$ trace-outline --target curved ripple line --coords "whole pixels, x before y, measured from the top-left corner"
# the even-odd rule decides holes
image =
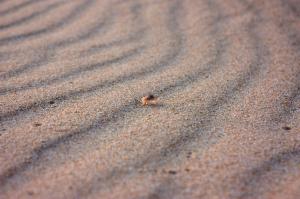
[[[55,50],[70,45],[86,40],[93,36],[98,35],[99,31],[103,30],[102,33],[103,33],[109,29],[107,27],[104,31],[105,26],[111,25],[110,21],[111,21],[114,16],[115,15],[106,15],[105,18],[96,24],[86,32],[83,33],[78,36],[71,38],[73,37],[68,37],[63,39],[59,41],[56,41],[50,44],[45,48],[41,49],[42,53],[42,60],[40,57],[36,60],[33,60],[33,61],[29,63],[7,72],[0,75],[0,79],[5,79],[3,80],[10,78],[15,77],[29,70],[43,66],[44,64],[48,62],[49,58],[50,57],[55,54]],[[1,95],[5,94],[8,92],[13,91],[13,88],[8,88],[4,89],[1,89],[0,94]],[[16,88],[16,90],[17,90],[22,88]],[[23,86],[26,88],[27,85]]]
[[[80,90],[69,92],[68,95],[64,94],[57,96],[53,97],[53,98],[31,103],[20,107],[17,110],[5,113],[0,115],[0,121],[4,121],[10,119],[10,118],[19,114],[22,112],[27,112],[35,108],[45,108],[49,106],[49,101],[56,101],[56,103],[64,101],[72,97],[74,97],[78,96],[83,93],[90,92],[92,91],[82,88]],[[65,79],[60,79],[62,78],[66,78],[78,75],[82,72],[95,70],[95,69],[103,67],[107,67],[113,64],[123,62],[134,56],[138,55],[145,47],[141,46],[134,49],[128,51],[121,55],[121,56],[111,59],[95,64],[80,67],[79,70],[74,70],[69,73],[63,75],[59,78],[55,79],[51,79],[50,82],[53,81],[62,81]]]
[[[29,5],[39,1],[40,0],[29,0],[27,1],[26,1],[17,5],[14,6],[5,10],[1,11],[0,12],[0,16],[3,16],[17,11],[27,6],[29,6]]]
[[[264,174],[277,167],[284,167],[284,163],[291,161],[294,161],[300,164],[300,148],[292,148],[292,149],[281,152],[274,155],[268,160],[263,161],[261,164],[254,168],[246,172],[246,176],[248,176],[249,177],[243,181],[245,182],[242,182],[243,186],[246,187],[246,191],[245,191],[236,198],[258,198],[257,194],[258,194],[256,191],[258,186],[260,186],[259,182],[262,180]]]
[[[80,57],[85,56],[86,56],[99,52],[100,50],[104,50],[119,46],[125,45],[129,43],[141,40],[145,35],[147,32],[147,28],[142,28],[125,38],[102,44],[93,46],[87,50],[80,53]],[[37,88],[48,85],[51,85],[63,78],[60,77],[65,75],[60,75],[62,76],[42,80],[40,81],[33,81],[18,87],[14,87],[0,88],[0,95],[4,95],[8,93],[21,91],[25,91],[33,88]],[[78,38],[77,40],[73,39],[66,40],[61,42],[57,42],[50,45],[52,49],[53,48],[57,48],[73,44],[74,43],[81,41],[83,39],[90,38],[91,34],[89,30],[88,33]],[[140,5],[134,5],[132,11],[134,15],[134,18],[138,18],[138,26],[141,26],[142,23],[140,9]],[[102,24],[102,28],[107,24],[108,24],[107,20],[104,20]],[[97,26],[96,31],[100,28],[101,28],[101,26]],[[46,62],[44,61],[39,63],[41,65]],[[32,66],[32,63],[28,64]]]
[[[178,31],[175,27],[178,27],[177,21],[173,21],[176,17],[173,10],[170,14],[172,17],[169,18],[167,26],[169,30],[173,33],[174,41],[173,47],[171,51],[165,55],[164,55],[162,59],[155,63],[146,67],[139,71],[131,73],[132,74],[122,76],[116,79],[110,80],[104,82],[84,89],[76,90],[65,93],[61,95],[55,96],[50,99],[46,99],[31,103],[20,107],[13,111],[7,112],[0,115],[0,120],[5,120],[10,119],[15,116],[26,113],[33,109],[49,107],[49,100],[57,102],[55,103],[60,103],[64,101],[75,97],[79,97],[89,93],[94,92],[101,89],[106,88],[112,87],[114,85],[122,83],[138,78],[144,77],[153,73],[156,73],[175,62],[178,58],[183,49],[183,44],[184,40],[182,35]]]
[[[192,141],[201,135],[201,132],[208,130],[213,117],[214,117],[214,113],[218,111],[220,106],[223,106],[236,98],[237,95],[248,86],[255,77],[256,79],[261,69],[260,65],[265,58],[263,56],[269,52],[264,52],[261,54],[257,52],[255,58],[251,64],[250,63],[249,69],[236,80],[229,82],[227,86],[225,91],[216,99],[212,100],[208,106],[204,109],[211,113],[210,119],[204,124],[201,122],[197,122],[192,125],[193,129],[192,132],[186,132],[185,127],[181,131],[181,135],[174,140],[174,139],[165,147],[161,150],[156,153],[146,155],[144,161],[136,160],[138,161],[129,167],[133,168],[139,168],[150,162],[155,162],[156,167],[160,166],[168,162],[172,159],[179,156],[177,155]],[[256,27],[255,21],[251,21],[248,25],[248,29],[251,30],[250,34],[255,46],[261,45],[260,37],[252,30]],[[116,176],[120,177],[120,175],[123,176],[127,174],[127,171],[123,172],[122,170],[115,168],[112,173],[107,175],[107,178],[102,178],[107,181]],[[99,183],[99,179],[95,179],[94,183]],[[263,48],[263,52],[267,49]]]
[[[0,26],[0,30],[6,29],[21,25],[27,22],[29,22],[36,18],[37,17],[47,13],[53,10],[61,5],[65,3],[66,2],[57,2],[49,5],[45,8],[41,10],[39,10],[29,15],[16,20],[6,24],[1,24]]]
[[[110,120],[114,120],[114,115],[113,117],[100,121],[102,120],[97,120],[97,122],[89,126],[79,130],[80,131],[73,132],[70,134],[65,135],[50,141],[43,145],[38,148],[35,148],[30,159],[23,162],[18,165],[3,172],[0,176],[0,185],[4,185],[7,181],[8,180],[17,174],[26,170],[32,163],[33,162],[38,161],[39,157],[46,151],[57,145],[65,140],[69,139],[74,136],[83,132],[87,131],[99,125],[99,122],[107,123]],[[178,49],[174,52],[174,50],[170,55],[166,55],[167,58],[174,58],[174,54],[176,57],[182,49],[180,48],[183,44],[181,39],[182,37],[181,33],[177,30],[178,23],[177,20],[178,16],[177,15],[177,9],[178,11],[180,5],[180,1],[176,1],[176,3],[173,8],[175,8],[170,11],[170,16],[168,20],[168,26],[170,31],[174,34],[177,39],[176,41],[180,44]],[[122,109],[127,110],[129,105],[130,106],[135,106],[135,101],[130,103],[126,106],[120,108],[116,113],[119,112],[121,113],[124,112]],[[163,59],[159,64],[168,64],[172,63],[167,60]],[[178,46],[179,45],[175,45],[175,47]]]
[[[47,27],[43,28],[33,31],[16,35],[0,38],[0,46],[6,45],[9,43],[14,42],[18,42],[23,41],[29,38],[34,37],[41,36],[47,34],[56,30],[66,25],[67,24],[72,22],[72,21],[89,7],[90,7],[93,2],[93,0],[87,0],[80,4],[62,19],[58,22],[54,23]]]

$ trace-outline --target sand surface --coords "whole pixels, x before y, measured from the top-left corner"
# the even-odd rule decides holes
[[[300,199],[300,0],[101,0],[0,0],[0,199],[47,198],[51,199],[76,198],[164,199],[191,198],[218,199],[260,198]],[[142,106],[139,99],[148,93],[159,97],[156,105]]]

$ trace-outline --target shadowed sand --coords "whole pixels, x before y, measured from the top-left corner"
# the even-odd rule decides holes
[[[24,0],[0,1],[0,199],[27,198],[131,198],[153,199],[186,198],[232,199],[247,198],[280,198],[297,199],[300,193],[300,0],[274,0],[270,1],[252,0],[167,0],[163,1],[113,0],[56,0],[50,1]],[[157,97],[155,104],[142,106],[140,98],[150,93]]]

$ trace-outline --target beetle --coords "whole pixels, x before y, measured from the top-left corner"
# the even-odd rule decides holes
[[[141,102],[143,106],[148,105],[153,105],[157,104],[157,97],[153,96],[155,95],[150,94],[148,95],[147,95],[141,98]]]

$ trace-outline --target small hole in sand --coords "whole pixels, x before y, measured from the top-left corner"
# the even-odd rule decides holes
[[[282,129],[287,130],[291,130],[291,127],[285,126],[283,127],[282,128]]]
[[[188,172],[191,170],[188,168],[186,168],[185,171]]]
[[[40,123],[35,122],[37,123],[32,124],[36,127],[43,125]]]
[[[55,102],[54,101],[50,101],[49,104],[54,104]]]
[[[172,170],[169,170],[168,173],[172,175],[173,175],[177,174],[177,172]]]
[[[35,192],[31,191],[26,192],[29,194],[27,195],[34,195],[34,193]]]

